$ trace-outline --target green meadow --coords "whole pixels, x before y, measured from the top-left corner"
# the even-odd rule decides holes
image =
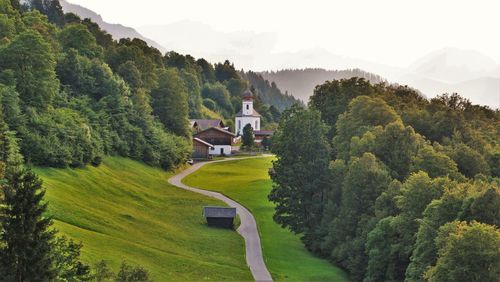
[[[185,184],[196,187],[220,192],[246,206],[254,215],[259,229],[265,260],[274,280],[310,281],[347,281],[347,277],[344,272],[327,261],[314,256],[305,249],[298,236],[282,228],[272,220],[274,209],[273,204],[267,200],[267,196],[271,189],[271,181],[268,175],[268,170],[271,166],[272,158],[257,158],[209,164],[184,179]]]
[[[78,169],[34,168],[43,180],[46,191],[46,199],[49,203],[49,213],[54,219],[54,225],[62,233],[75,240],[83,242],[82,257],[83,261],[92,264],[104,259],[116,271],[123,260],[133,264],[138,264],[148,269],[155,281],[237,280],[251,280],[252,276],[245,262],[244,240],[235,231],[211,228],[205,225],[201,212],[202,205],[222,205],[224,203],[168,185],[167,180],[172,174],[125,158],[106,158],[99,167],[89,167]]]

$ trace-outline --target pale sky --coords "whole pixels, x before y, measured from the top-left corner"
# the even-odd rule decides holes
[[[273,32],[279,36],[274,51],[279,52],[315,48],[323,48],[335,54],[358,58],[389,65],[405,67],[420,57],[432,51],[446,47],[477,50],[500,63],[500,0],[420,0],[416,1],[398,0],[349,0],[337,1],[305,0],[301,1],[285,0],[175,0],[67,0],[69,2],[86,7],[100,14],[106,22],[117,23],[137,28],[146,25],[168,24],[182,20],[191,20],[204,23],[221,32],[240,31]]]

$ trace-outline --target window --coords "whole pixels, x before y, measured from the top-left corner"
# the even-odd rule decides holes
[[[258,121],[255,121],[255,129],[259,128],[258,127]]]
[[[247,103],[246,108],[248,111],[249,109],[249,105]]]
[[[241,120],[238,120],[238,129],[242,128],[241,127]]]

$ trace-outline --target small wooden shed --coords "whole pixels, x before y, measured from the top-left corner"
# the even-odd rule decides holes
[[[206,206],[203,209],[203,215],[206,219],[209,226],[227,228],[233,228],[234,223],[234,219],[236,216],[236,208],[228,207]]]

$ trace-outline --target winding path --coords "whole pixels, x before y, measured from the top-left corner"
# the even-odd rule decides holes
[[[194,172],[206,164],[211,163],[223,162],[237,160],[252,158],[259,158],[257,157],[247,157],[245,158],[230,158],[222,160],[196,163],[187,169],[169,179],[168,182],[174,186],[218,199],[226,203],[231,207],[235,207],[240,218],[241,223],[237,231],[245,239],[246,253],[246,262],[250,269],[254,279],[257,281],[272,281],[272,278],[264,262],[259,234],[257,229],[256,222],[252,214],[247,209],[237,202],[217,192],[209,191],[196,188],[183,184],[181,179]]]

